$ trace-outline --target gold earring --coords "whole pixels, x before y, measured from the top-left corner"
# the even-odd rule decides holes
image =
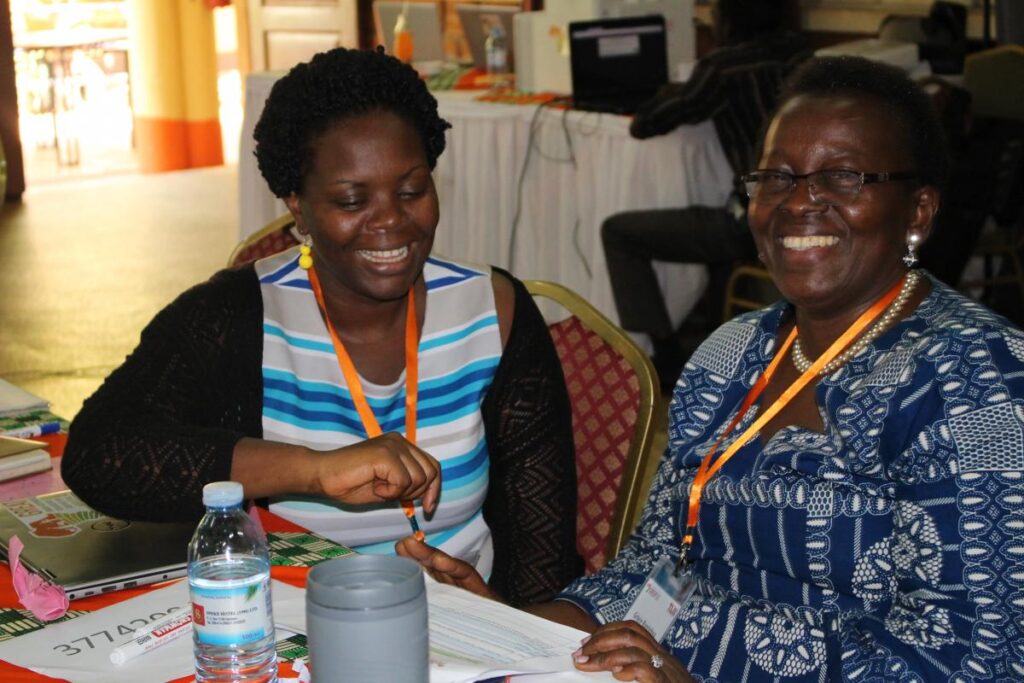
[[[312,238],[308,234],[304,236],[303,241],[299,247],[300,255],[298,262],[299,267],[305,270],[309,270],[313,264],[313,259],[311,255]]]

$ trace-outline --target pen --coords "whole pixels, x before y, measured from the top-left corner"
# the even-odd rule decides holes
[[[412,501],[402,501],[402,505],[404,513],[408,520],[414,536],[418,541],[423,542],[425,538],[424,532],[420,529],[415,516],[415,509],[411,502]]]
[[[190,609],[157,621],[144,628],[137,629],[134,638],[112,650],[109,657],[111,662],[118,665],[165,644],[176,640],[192,631],[192,614]]]
[[[30,438],[59,432],[61,426],[60,422],[55,421],[15,428],[1,432],[0,435],[18,438]]]

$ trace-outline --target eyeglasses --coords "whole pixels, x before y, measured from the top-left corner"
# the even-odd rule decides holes
[[[866,173],[840,169],[825,169],[805,174],[795,174],[779,170],[759,170],[740,176],[748,196],[752,200],[764,203],[780,203],[788,196],[795,186],[797,180],[807,179],[810,198],[815,202],[836,206],[840,206],[853,202],[865,184],[916,179],[917,175],[910,172],[896,172]]]

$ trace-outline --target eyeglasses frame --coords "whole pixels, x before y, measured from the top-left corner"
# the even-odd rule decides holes
[[[915,180],[919,177],[916,173],[907,171],[897,172],[883,172],[871,173],[854,171],[847,169],[822,169],[802,174],[796,174],[776,169],[758,169],[749,173],[743,174],[740,178],[748,198],[752,201],[759,201],[748,191],[747,182],[756,182],[755,175],[769,173],[788,176],[790,180],[789,188],[783,193],[779,194],[779,203],[788,198],[796,186],[797,180],[808,180],[808,193],[814,203],[829,203],[820,201],[816,196],[809,181],[809,177],[823,173],[840,171],[859,175],[861,180],[860,184],[856,190],[849,195],[851,200],[859,195],[864,185],[903,180]]]

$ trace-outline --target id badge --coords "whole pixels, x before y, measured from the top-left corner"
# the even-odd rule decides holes
[[[641,591],[625,615],[624,620],[634,620],[648,630],[657,641],[661,641],[681,608],[690,598],[697,586],[691,569],[687,569],[676,575],[674,562],[668,556],[663,556],[657,563],[648,577]]]

